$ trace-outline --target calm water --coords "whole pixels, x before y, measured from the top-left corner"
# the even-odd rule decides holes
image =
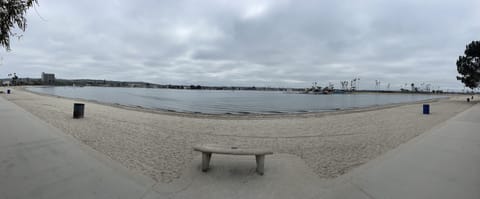
[[[439,98],[440,96],[425,95],[397,94],[344,94],[322,95],[288,94],[281,92],[247,91],[224,91],[190,90],[158,89],[136,88],[81,87],[29,87],[28,90],[36,92],[72,98],[79,98],[109,103],[115,103],[132,106],[139,106],[147,108],[170,110],[180,112],[197,112],[213,114],[220,114],[229,113],[234,114],[257,113],[267,114],[282,113],[319,112],[340,109],[346,109],[406,102],[418,101],[435,98]]]

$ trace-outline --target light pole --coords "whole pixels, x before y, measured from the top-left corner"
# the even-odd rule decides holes
[[[10,81],[7,81],[7,85],[9,88],[10,84]],[[10,72],[8,75],[9,79],[12,75]]]

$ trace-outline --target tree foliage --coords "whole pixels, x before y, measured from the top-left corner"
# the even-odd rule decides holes
[[[35,4],[33,3],[38,3],[38,0],[0,0],[0,26],[1,30],[0,35],[0,45],[6,49],[6,50],[10,50],[10,37],[16,35],[12,30],[16,26],[23,31],[25,31],[26,25],[26,19],[25,15],[27,10]]]
[[[456,78],[461,81],[467,87],[471,88],[471,89],[479,87],[480,77],[480,41],[473,41],[466,46],[465,56],[460,56],[456,63],[458,73],[462,75]]]

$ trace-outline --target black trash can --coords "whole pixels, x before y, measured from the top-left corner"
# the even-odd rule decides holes
[[[84,109],[85,105],[82,103],[74,103],[73,116],[74,120],[75,119],[83,118],[84,116]]]
[[[9,89],[7,89],[7,94],[10,94],[11,92],[11,90]]]
[[[423,104],[423,114],[429,114],[430,112],[430,108],[429,104]]]

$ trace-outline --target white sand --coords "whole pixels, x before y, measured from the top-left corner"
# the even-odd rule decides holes
[[[83,101],[86,105],[85,118],[77,120],[72,119],[73,103],[78,101],[56,97],[40,95],[16,89],[13,94],[3,96],[66,133],[133,170],[141,172],[158,181],[169,182],[180,177],[182,171],[193,159],[192,145],[200,143],[215,143],[270,147],[277,153],[286,153],[300,156],[320,178],[334,178],[354,168],[407,141],[472,106],[472,103],[466,103],[464,97],[431,102],[431,115],[422,115],[422,106],[418,103],[365,111],[348,111],[343,113],[325,114],[316,114],[307,116],[245,117],[200,117],[154,113],[140,110],[133,110]]]

